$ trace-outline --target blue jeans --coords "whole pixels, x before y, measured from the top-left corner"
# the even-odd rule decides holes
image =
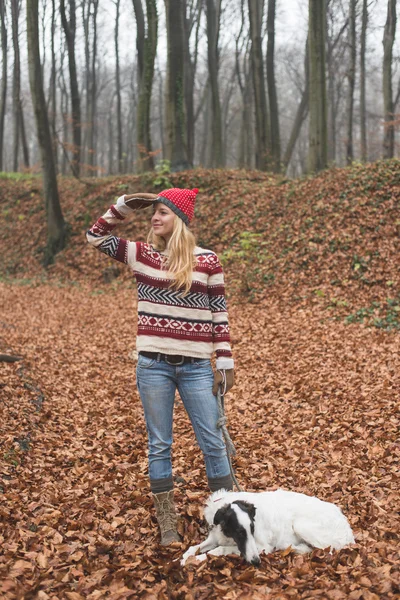
[[[225,446],[221,430],[217,428],[218,410],[216,397],[212,394],[213,374],[210,359],[194,359],[197,361],[177,366],[168,364],[164,361],[146,357],[139,354],[137,369],[137,384],[144,411],[148,436],[149,460],[149,470],[150,480],[159,480],[172,477],[171,448],[173,437],[173,412],[176,388],[179,393],[190,419],[199,445],[203,453],[208,478],[218,478],[231,474]]]

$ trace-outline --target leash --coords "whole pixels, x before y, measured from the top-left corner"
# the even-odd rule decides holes
[[[221,429],[222,431],[227,451],[227,456],[231,475],[238,491],[242,491],[237,481],[231,461],[231,456],[236,456],[236,450],[227,428],[227,417],[225,416],[224,405],[224,398],[226,391],[226,375],[224,371],[219,371],[223,379],[222,383],[218,386],[217,397],[218,412],[219,416],[217,422],[217,427]]]

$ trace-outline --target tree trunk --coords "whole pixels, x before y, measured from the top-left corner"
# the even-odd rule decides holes
[[[137,23],[138,78],[139,82],[139,94],[137,109],[136,125],[137,145],[139,153],[139,158],[138,169],[140,173],[154,169],[154,161],[152,151],[151,128],[150,118],[151,112],[151,103],[152,89],[154,77],[154,66],[157,47],[158,22],[157,7],[156,0],[146,0],[146,20],[144,16],[141,0],[133,0],[133,4]]]
[[[82,134],[83,132],[82,148],[84,168],[85,174],[88,170],[87,164],[88,160],[88,139],[89,119],[90,117],[89,112],[90,80],[90,41],[89,37],[90,27],[89,23],[90,5],[91,0],[82,0],[81,6],[82,12],[82,21],[84,33],[84,46],[85,66],[84,87],[85,91],[83,95],[85,100],[85,109],[84,107],[85,114],[84,123]],[[89,8],[85,5],[89,1]]]
[[[29,168],[29,152],[25,128],[25,123],[23,109],[22,101],[21,100],[20,107],[20,119],[19,119],[21,135],[22,147],[23,151],[24,165],[27,168]]]
[[[188,5],[187,0],[184,0],[184,22],[185,44],[185,64],[184,68],[185,76],[185,83],[184,87],[185,97],[186,121],[187,148],[188,156],[188,161],[192,167],[194,163],[195,123],[194,100],[194,89],[197,61],[200,31],[201,14],[203,4],[202,0],[196,0],[196,6],[192,1],[190,13],[188,10]],[[195,40],[193,54],[192,58],[190,48],[190,38],[194,26],[196,27]]]
[[[167,158],[166,157],[165,133],[164,122],[164,101],[163,103],[164,93],[163,78],[159,65],[157,70],[158,74],[158,98],[159,112],[160,134],[161,141],[162,155],[163,159]]]
[[[52,0],[51,36],[51,68],[49,105],[51,118],[50,119],[55,159],[56,170],[58,171],[58,161],[57,157],[58,151],[56,125],[57,105],[56,82],[56,68],[55,45],[54,43],[55,39],[56,23],[55,4],[55,0]]]
[[[114,141],[114,127],[113,116],[114,112],[113,108],[114,96],[112,96],[110,104],[108,108],[108,175],[112,175],[113,173],[114,155],[113,157]]]
[[[13,84],[13,171],[17,173],[19,166],[19,160],[20,118],[21,111],[20,108],[21,101],[20,92],[20,64],[19,41],[19,13],[20,11],[19,0],[11,0],[12,26],[12,34],[14,53]]]
[[[54,261],[55,254],[64,248],[66,243],[66,228],[61,209],[58,192],[52,142],[45,100],[39,47],[38,0],[26,0],[26,9],[29,75],[31,92],[36,124],[39,145],[41,153],[43,181],[47,223],[47,245],[43,262],[45,266]]]
[[[310,172],[314,172],[319,171],[327,167],[327,101],[326,96],[325,59],[326,29],[326,0],[309,0],[309,32],[308,36],[309,42],[310,74],[309,101],[310,118],[309,133],[309,146],[308,167]]]
[[[253,80],[255,109],[256,125],[256,168],[265,171],[268,169],[270,158],[270,141],[269,120],[265,89],[264,69],[262,47],[261,30],[263,18],[263,0],[248,0],[249,11],[251,46],[252,76]]]
[[[248,169],[252,167],[252,146],[251,142],[253,138],[252,133],[251,101],[252,91],[252,84],[250,78],[252,73],[249,73],[249,77],[245,80],[244,84],[243,105],[242,110],[239,143],[240,143],[238,161],[238,167]]]
[[[245,0],[241,0],[241,27],[235,39],[236,50],[235,51],[235,62],[237,79],[242,98],[242,104],[240,130],[239,134],[238,157],[237,163],[239,168],[249,168],[251,164],[251,156],[249,150],[249,143],[252,129],[251,124],[251,63],[248,50],[249,46],[249,39],[244,35],[240,48],[239,43],[242,37],[245,21],[245,10],[244,6]]]
[[[210,122],[211,104],[211,93],[209,81],[208,79],[204,90],[205,94],[205,105],[203,121],[203,134],[201,142],[199,161],[200,165],[204,167],[209,167],[210,165],[209,153],[207,151],[209,147]]]
[[[186,138],[186,130],[184,104],[184,43],[183,0],[165,0],[166,10],[167,42],[167,81],[166,100],[167,158],[170,162],[172,171],[178,171],[190,168],[187,151]]]
[[[396,0],[388,0],[387,14],[387,18],[384,31],[383,44],[384,48],[383,69],[383,88],[384,110],[384,125],[383,158],[393,158],[394,154],[394,141],[395,137],[394,120],[394,109],[392,83],[392,69],[393,47],[396,29]]]
[[[88,158],[89,172],[91,176],[95,176],[97,171],[96,160],[96,126],[97,104],[97,81],[96,66],[97,44],[97,19],[99,0],[90,0],[89,5],[90,8],[90,1],[92,5],[92,23],[93,39],[91,53],[90,82],[89,86],[88,107],[89,107],[88,114],[89,117],[88,122],[89,131],[88,132]]]
[[[271,149],[272,168],[274,172],[280,172],[281,168],[280,161],[281,156],[280,139],[279,114],[277,93],[275,77],[274,58],[275,36],[275,24],[276,0],[268,0],[267,28],[268,32],[267,53],[267,76],[268,92],[270,115]]]
[[[362,18],[361,37],[360,60],[360,113],[361,159],[362,163],[367,161],[367,141],[366,118],[366,66],[365,62],[366,48],[366,37],[368,22],[368,0],[363,0]]]
[[[72,156],[72,165],[74,173],[78,178],[80,174],[81,152],[82,139],[81,132],[81,106],[75,56],[76,15],[76,9],[75,0],[69,0],[70,13],[68,22],[66,17],[65,4],[65,0],[60,0],[60,6],[61,18],[67,44],[70,80],[71,103],[73,147]]]
[[[348,71],[347,110],[347,128],[346,151],[346,160],[347,164],[351,164],[354,158],[353,143],[353,121],[354,99],[355,78],[356,72],[356,0],[350,0],[349,13],[349,22],[348,45],[350,53],[350,57]]]
[[[0,172],[3,171],[3,156],[4,134],[4,126],[7,98],[7,72],[8,64],[7,60],[8,58],[7,45],[8,43],[7,36],[5,0],[0,0],[0,9],[1,31],[2,55],[2,73],[0,99]]]
[[[123,173],[124,169],[123,160],[122,124],[122,111],[121,92],[120,75],[119,52],[119,31],[120,9],[120,0],[115,0],[116,10],[115,33],[114,39],[115,45],[116,67],[116,87],[117,109],[117,151],[118,173]],[[109,161],[109,173],[111,173],[112,165],[112,161]],[[110,130],[110,124],[112,124],[112,119],[110,114],[109,117],[109,132]],[[113,137],[111,134],[110,139],[110,144],[113,143]],[[112,157],[112,148],[109,148],[109,153],[110,151]]]
[[[208,68],[211,97],[212,140],[211,141],[211,165],[216,168],[223,167],[225,163],[223,151],[223,143],[222,120],[221,106],[219,94],[219,84],[218,80],[219,62],[219,51],[218,46],[220,18],[221,0],[206,0],[207,36],[208,60]]]
[[[67,155],[66,148],[69,140],[68,136],[69,132],[68,125],[68,95],[67,86],[64,75],[64,66],[65,50],[64,41],[62,38],[61,42],[60,65],[58,83],[60,90],[60,112],[62,120],[62,131],[61,154],[61,162],[60,166],[62,175],[67,175]]]
[[[285,170],[287,169],[291,160],[294,148],[300,133],[302,125],[307,116],[309,108],[309,52],[308,37],[306,41],[304,66],[305,76],[305,80],[304,89],[296,114],[292,129],[288,143],[283,160]]]

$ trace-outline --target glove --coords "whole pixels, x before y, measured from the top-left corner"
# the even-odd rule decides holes
[[[157,198],[156,194],[137,192],[139,193],[126,195],[124,197],[125,205],[132,209],[142,209],[146,208],[150,206],[154,203]]]
[[[225,370],[226,380],[226,393],[233,387],[234,383],[234,369],[228,369],[230,370]],[[218,391],[219,385],[223,383],[223,378],[220,372],[217,370],[214,374],[214,379],[213,386],[212,390],[214,395],[216,396]]]

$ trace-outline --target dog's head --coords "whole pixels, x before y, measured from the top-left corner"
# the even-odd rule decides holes
[[[214,516],[214,526],[220,526],[222,531],[225,536],[234,540],[242,556],[250,563],[259,567],[260,560],[254,536],[254,527],[256,508],[253,504],[243,501],[237,500],[229,504],[226,504],[217,510]]]

